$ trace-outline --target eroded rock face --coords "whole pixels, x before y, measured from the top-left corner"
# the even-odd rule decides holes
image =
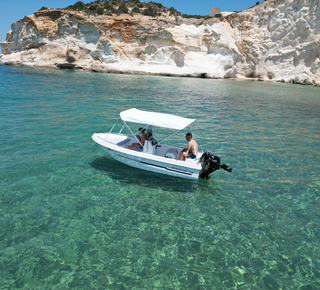
[[[261,4],[240,13],[233,14],[223,18],[206,20],[188,19],[169,15],[155,18],[137,14],[133,15],[92,16],[79,12],[60,10],[49,10],[39,11],[12,24],[12,30],[7,35],[6,41],[1,44],[3,54],[0,58],[0,64],[8,64],[65,68],[79,68],[87,70],[106,72],[158,74],[184,76],[204,76],[213,78],[246,77],[290,81],[306,84],[320,83],[320,7],[319,0],[267,0]]]

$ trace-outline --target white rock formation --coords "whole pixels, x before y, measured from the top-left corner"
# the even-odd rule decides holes
[[[7,35],[6,41],[1,43],[3,53],[0,57],[0,63],[5,64],[90,70],[101,72],[112,72],[185,76],[196,76],[216,78],[245,77],[280,80],[306,84],[320,83],[320,0],[267,0],[259,5],[242,12],[218,19],[194,20],[173,16],[161,16],[156,18],[140,15],[89,16],[83,13],[61,10],[51,10],[39,11],[12,24],[12,30]]]

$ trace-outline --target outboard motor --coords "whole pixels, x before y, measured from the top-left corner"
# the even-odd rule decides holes
[[[210,174],[215,171],[220,169],[221,168],[227,171],[232,172],[232,168],[229,168],[226,164],[220,165],[220,157],[212,154],[209,152],[205,151],[200,158],[200,163],[202,166],[202,170],[200,176],[201,178],[205,178],[208,179]]]

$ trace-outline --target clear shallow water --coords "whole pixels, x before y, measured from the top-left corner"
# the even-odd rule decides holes
[[[233,289],[316,289],[320,287],[320,216],[319,211],[320,165],[320,90],[312,87],[244,81],[194,79],[99,74],[15,67],[0,67],[0,288],[5,289]],[[128,167],[110,159],[91,139],[91,133],[109,130],[121,111],[133,107],[198,118],[193,128],[197,141],[206,149],[219,155],[223,162],[234,168],[234,172],[219,171],[214,173],[209,181],[191,181],[156,175]],[[180,144],[185,145],[182,132]]]

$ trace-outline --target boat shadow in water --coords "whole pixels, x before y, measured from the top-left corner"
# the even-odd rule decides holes
[[[129,166],[123,164],[111,158],[104,156],[95,159],[89,164],[95,169],[106,172],[111,178],[116,180],[122,183],[129,184],[133,183],[144,187],[148,187],[160,189],[167,191],[189,192],[193,192],[198,191],[204,193],[209,193],[215,195],[219,190],[217,184],[212,180],[192,180],[169,176],[146,171],[142,170]]]

